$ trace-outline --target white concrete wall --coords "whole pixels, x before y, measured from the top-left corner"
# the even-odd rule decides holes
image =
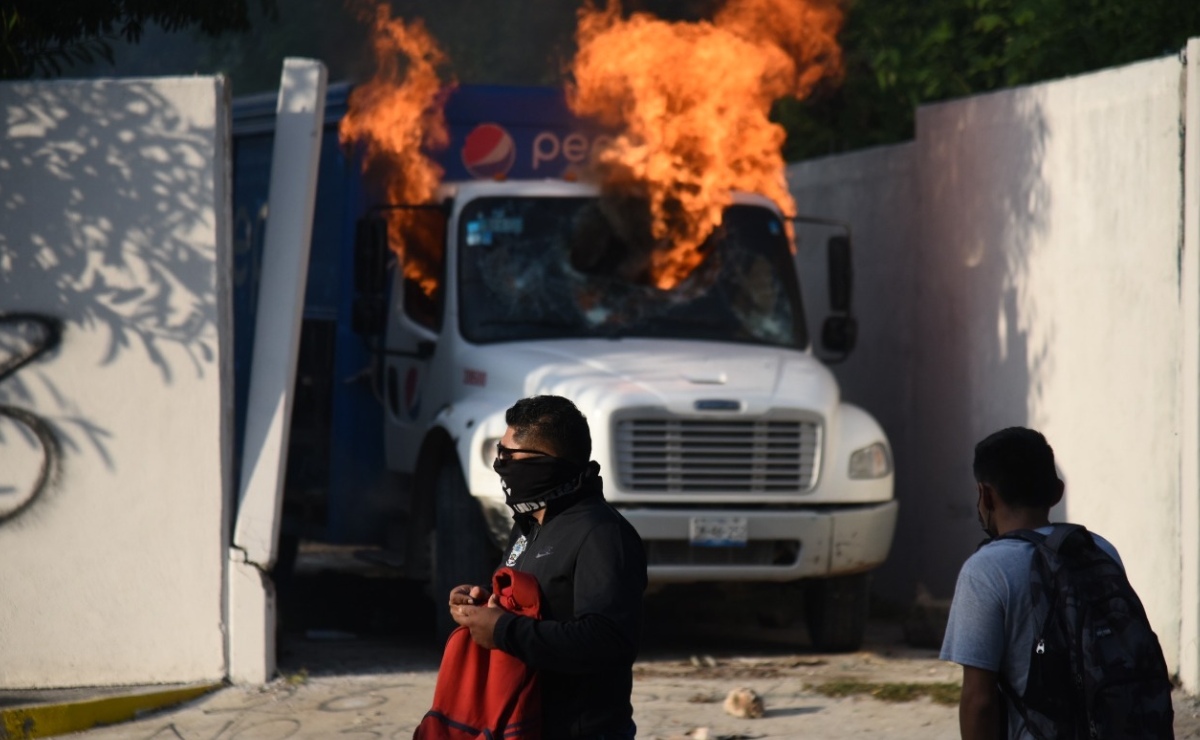
[[[1173,667],[1178,665],[1180,642],[1181,371],[1184,318],[1180,289],[1183,195],[1181,124],[1184,71],[1179,58],[1166,58],[1076,78],[925,107],[918,111],[916,142],[794,165],[788,174],[801,211],[848,219],[856,229],[857,306],[863,324],[859,352],[837,371],[848,399],[859,402],[880,418],[895,444],[901,518],[892,558],[876,578],[876,592],[895,601],[908,602],[918,581],[938,596],[950,596],[958,568],[980,539],[970,467],[974,442],[1003,426],[1024,425],[1042,429],[1054,447],[1068,488],[1062,518],[1080,522],[1110,538],[1120,550]]]
[[[907,462],[916,459],[918,425],[913,423],[912,414],[915,375],[912,371],[921,338],[914,326],[919,286],[915,256],[919,247],[916,145],[909,143],[819,159],[792,166],[788,175],[799,213],[845,221],[851,225],[854,248],[854,311],[859,321],[858,347],[844,362],[831,366],[840,381],[844,399],[865,408],[880,422],[892,445],[896,462],[896,491],[901,504],[891,557],[876,579],[875,591],[893,601],[906,603],[911,600],[914,579],[924,577],[931,554],[919,538],[922,508],[910,505],[910,491],[922,490],[921,471]],[[809,226],[797,227],[798,257],[808,323],[818,343],[821,321],[828,314],[826,240],[838,230]]]
[[[1200,245],[1200,37],[1189,40],[1186,52],[1186,68],[1184,128],[1184,234],[1181,259],[1181,299],[1183,310],[1181,349],[1183,357],[1181,375],[1181,484],[1180,529],[1182,550],[1181,571],[1180,676],[1186,687],[1200,687],[1200,318]]]
[[[32,412],[49,423],[61,451],[56,476],[42,492],[30,496],[28,475],[8,479],[0,472],[0,517],[13,509],[3,502],[29,497],[29,506],[0,525],[0,688],[221,680],[226,671],[223,625],[224,571],[229,540],[231,421],[230,272],[229,159],[227,85],[221,78],[0,84],[0,312],[34,312],[59,318],[65,324],[60,348],[0,382],[0,402]],[[8,421],[0,422],[0,471],[20,469],[42,453]],[[0,367],[16,344],[13,327],[0,325]]]

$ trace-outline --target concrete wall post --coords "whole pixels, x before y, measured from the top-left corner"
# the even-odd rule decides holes
[[[311,236],[326,89],[326,68],[318,61],[288,58],[284,64],[277,111],[261,281],[246,422],[239,501],[230,558],[233,562],[229,572],[229,650],[230,678],[236,682],[259,683],[269,680],[275,671],[274,641],[275,637],[274,594],[266,574],[275,562],[280,524],[286,455]]]

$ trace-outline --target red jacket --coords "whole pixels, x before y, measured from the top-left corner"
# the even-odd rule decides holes
[[[468,628],[460,626],[454,630],[447,641],[437,680],[432,707],[414,732],[413,740],[541,740],[541,694],[536,673],[519,659],[500,650],[486,650],[472,641]],[[537,580],[532,576],[503,566],[493,575],[493,591],[504,609],[519,615],[540,618],[540,595]]]

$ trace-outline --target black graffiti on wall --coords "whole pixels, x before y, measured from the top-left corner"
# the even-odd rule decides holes
[[[0,313],[0,333],[12,333],[16,348],[7,359],[0,360],[0,384],[15,375],[20,369],[57,347],[61,342],[63,326],[59,318],[35,313]],[[0,416],[8,419],[40,447],[42,454],[41,464],[30,490],[11,492],[17,494],[15,505],[0,510],[0,522],[12,519],[28,508],[49,485],[57,472],[61,457],[61,448],[53,429],[46,420],[27,409],[0,402]]]

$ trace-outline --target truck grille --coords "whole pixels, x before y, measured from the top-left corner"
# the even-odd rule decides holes
[[[799,559],[800,542],[795,540],[752,541],[743,547],[699,547],[691,545],[687,540],[644,540],[648,566],[726,566],[793,567]]]
[[[811,489],[815,482],[820,443],[819,424],[797,420],[727,420],[717,419],[643,418],[617,421],[615,447],[618,479],[625,491],[684,493],[710,492],[767,493],[801,492]]]

